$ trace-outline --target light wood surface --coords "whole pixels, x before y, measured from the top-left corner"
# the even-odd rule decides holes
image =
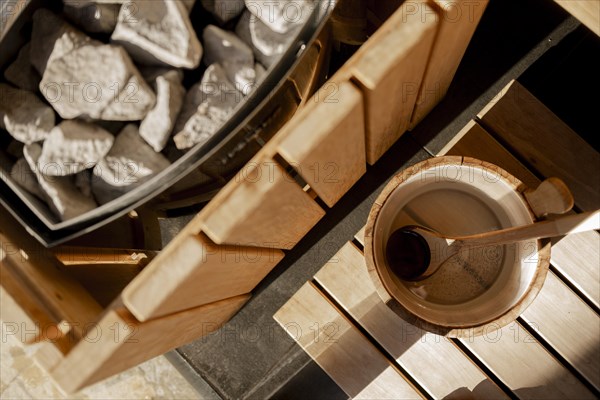
[[[600,36],[600,0],[554,0],[596,34]]]
[[[574,293],[554,274],[550,273],[547,277],[544,285],[536,300],[523,314],[522,318],[539,334],[598,390],[600,390],[600,345],[598,341],[600,337],[600,323],[597,314],[590,308],[582,304],[580,298]]]
[[[597,232],[586,232],[561,238],[553,245],[551,263],[579,290],[598,308],[600,307],[600,267],[600,234]]]
[[[347,243],[314,277],[328,293],[394,358],[427,392],[432,398],[443,398],[465,388],[471,392],[476,391],[480,398],[506,398],[505,394],[449,340],[443,337],[423,331],[399,318],[382,302],[370,281],[363,255],[352,243]],[[439,368],[440,359],[444,361],[444,368]]]
[[[6,235],[13,229],[19,229],[18,223],[14,222],[10,230],[3,222],[0,234],[0,242],[1,248],[0,267],[9,271],[21,285],[23,291],[26,291],[36,298],[50,314],[51,319],[58,322],[64,321],[71,326],[77,337],[81,337],[85,325],[95,321],[102,311],[101,307],[80,284],[59,269],[60,265],[47,250],[40,247],[30,246],[25,249],[17,242],[8,239]],[[0,211],[0,221],[5,222],[10,221],[8,216]],[[4,289],[10,289],[6,285]]]
[[[339,75],[349,72],[353,80],[363,92],[366,109],[366,139],[367,161],[372,165],[408,128],[421,83],[439,23],[433,18],[422,18],[425,14],[435,12],[423,1],[404,2],[370,39],[378,46],[365,46],[360,48],[348,63],[345,71],[341,71]],[[410,11],[416,7],[418,12]]]
[[[249,299],[250,295],[243,295],[195,308],[143,323],[138,321],[117,301],[104,313],[94,329],[90,329],[86,337],[54,368],[50,371],[52,376],[65,391],[73,393],[84,387],[103,379],[113,374],[134,366],[141,362],[164,353],[197,338],[214,331],[231,318]]]
[[[448,155],[472,157],[483,160],[499,166],[520,180],[529,188],[535,188],[540,184],[540,180],[533,174],[482,127],[476,121],[470,121],[435,155],[440,156]]]
[[[592,211],[600,208],[600,178],[598,174],[600,167],[600,155],[586,142],[520,84],[514,80],[503,89],[501,97],[495,99],[478,114],[486,129],[498,136],[513,154],[527,163],[529,168],[546,177],[556,176],[565,182],[573,194],[577,205],[584,211]]]
[[[461,339],[461,343],[467,348],[512,390],[519,398],[565,398],[592,399],[596,397],[562,365],[517,322],[513,323],[497,331],[491,330],[484,335],[470,339]]]
[[[236,246],[218,246],[202,233],[198,235],[190,235],[176,247],[171,247],[160,253],[157,263],[163,267],[153,272],[152,278],[135,281],[123,291],[123,300],[128,309],[141,321],[166,315],[184,309],[199,306],[250,292],[283,257],[283,252],[278,249]],[[183,276],[189,284],[183,286],[180,281]]]
[[[286,172],[273,158],[254,158],[233,180],[238,182],[230,196],[223,200],[202,223],[202,230],[214,243],[285,249],[291,249],[323,216],[324,212],[313,200]]]
[[[422,397],[402,376],[398,370],[346,319],[324,298],[322,294],[308,282],[273,316],[298,343],[330,376],[351,398],[362,399],[417,399]]]
[[[278,152],[285,159],[328,206],[332,207],[354,184],[366,172],[364,123],[362,94],[351,82],[339,82],[329,81],[313,98],[284,129],[284,138],[278,146]]]
[[[93,248],[62,246],[52,251],[67,272],[72,276],[104,307],[108,306],[156,255],[157,251],[110,248]]]
[[[555,267],[592,302],[599,308],[600,302],[600,254],[600,235],[596,232],[584,232],[559,239],[554,242],[551,251],[551,263]],[[531,188],[535,188],[540,184],[540,180],[522,164],[506,149],[499,144],[491,135],[475,122],[471,120],[461,132],[442,149],[438,155],[451,154],[475,157],[480,152],[481,158],[496,164],[515,176]],[[538,132],[546,140],[552,140],[545,136],[546,132]],[[575,197],[576,204],[581,207],[578,203],[579,198]]]
[[[444,97],[451,83],[474,32],[486,8],[489,1],[485,0],[474,1],[470,0],[432,0],[428,2],[437,14],[439,26],[428,63],[426,68],[424,77],[419,89],[419,93],[411,119],[409,129],[414,128]],[[433,18],[433,15],[424,14],[423,18]]]

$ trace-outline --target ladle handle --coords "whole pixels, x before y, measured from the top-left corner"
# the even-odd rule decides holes
[[[467,246],[476,247],[498,244],[514,243],[520,241],[531,239],[536,239],[553,237],[600,229],[600,210],[595,211],[571,215],[552,220],[537,222],[532,224],[514,227],[501,230],[455,238],[455,244],[463,247]]]

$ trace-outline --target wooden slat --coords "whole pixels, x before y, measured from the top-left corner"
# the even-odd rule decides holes
[[[392,364],[348,321],[308,282],[275,314],[274,318],[330,376],[351,398],[377,399],[412,399],[421,397]]]
[[[344,69],[335,75],[341,80],[349,73],[354,81],[363,91],[366,110],[366,141],[367,161],[372,165],[408,128],[420,86],[438,26],[438,22],[433,17],[425,18],[422,16],[435,13],[424,1],[404,2],[400,7],[355,54],[348,62]]]
[[[594,395],[563,366],[554,358],[518,323],[515,322],[499,330],[486,332],[481,336],[460,341],[471,351],[520,398],[527,399],[535,398],[554,399],[574,398],[572,399],[595,399]]]
[[[141,324],[117,301],[104,314],[94,329],[90,329],[87,336],[50,372],[61,388],[70,393],[74,393],[82,388],[140,363],[216,330],[233,316],[249,299],[250,295],[243,295],[146,322]]]
[[[597,352],[598,317],[585,303],[558,281],[555,275],[550,273],[538,297],[525,312],[525,318],[539,328],[539,333],[562,355],[585,376],[597,375],[599,364],[593,357]],[[593,301],[597,304],[599,293],[599,271],[600,259],[598,253],[600,237],[596,231],[567,236],[554,244],[551,251],[552,263]],[[483,129],[476,122],[470,122],[438,155],[446,154],[478,157],[498,165],[525,182],[531,187],[536,187],[540,181]],[[516,334],[514,329],[523,329],[518,325],[513,325],[511,332],[511,327],[502,329],[504,335]],[[562,266],[557,265],[557,259],[563,262]],[[577,336],[580,328],[583,336]],[[589,378],[592,383],[594,379]]]
[[[363,226],[360,231],[356,233],[355,238],[360,244],[364,246],[365,232],[365,227]]]
[[[551,263],[589,299],[598,307],[600,303],[600,271],[598,267],[600,263],[600,235],[593,231],[568,236],[561,239],[553,245],[551,253]],[[448,145],[443,148],[438,155],[458,155],[479,158],[497,165],[511,173],[531,188],[535,188],[541,181],[525,167],[476,122],[471,121]]]
[[[279,144],[278,152],[298,173],[326,204],[331,207],[343,196],[366,171],[363,104],[361,92],[350,82],[339,82],[330,81],[314,95],[312,100],[284,129],[284,140]]]
[[[283,252],[273,248],[246,247],[238,246],[217,246],[204,235],[188,235],[185,241],[180,239],[177,247],[167,247],[123,292],[123,300],[126,306],[138,320],[144,321],[182,310],[199,306],[250,292],[283,257]]]
[[[479,117],[487,130],[496,135],[508,146],[510,151],[526,162],[529,167],[546,177],[555,176],[561,178],[572,191],[577,205],[584,211],[592,211],[600,208],[600,178],[598,174],[600,167],[600,155],[586,142],[521,85],[514,80],[503,91],[501,97],[495,99],[479,113]]]
[[[21,283],[24,289],[34,293],[36,297],[52,314],[54,320],[68,322],[72,327],[79,337],[86,325],[95,321],[102,311],[101,307],[81,285],[62,271],[59,270],[60,265],[45,248],[30,246],[24,250],[21,246],[6,237],[4,233],[0,232],[0,245],[2,249],[0,260],[0,267],[9,270]],[[2,230],[7,232],[21,227],[17,224],[9,227],[2,221],[6,216],[0,210],[0,219]]]
[[[108,306],[156,255],[156,252],[146,250],[93,248],[62,246],[54,250],[54,254],[63,265],[68,273],[72,276],[104,307]]]
[[[554,0],[596,34],[600,36],[600,1],[596,0]]]
[[[217,203],[210,214],[202,213],[205,217],[201,223],[203,231],[214,243],[286,249],[291,249],[323,216],[324,212],[314,201],[284,170],[279,164],[269,157],[263,157],[254,159],[236,175],[235,180],[237,184],[231,187],[231,192]]]
[[[559,353],[600,391],[600,345],[599,341],[600,335],[600,321],[597,314],[590,308],[581,304],[581,300],[561,281],[553,273],[549,273],[542,289],[535,300],[524,313],[522,317]]]
[[[348,243],[337,253],[332,262],[327,263],[314,277],[357,322],[380,344],[384,347],[411,376],[434,398],[443,398],[455,392],[466,389],[470,392],[476,391],[478,397],[487,399],[508,397],[491,381],[449,340],[440,336],[426,332],[402,320],[382,302],[370,280],[363,254],[352,244]],[[440,360],[444,361],[440,369]]]
[[[476,1],[468,0],[433,0],[429,2],[438,14],[440,26],[434,42],[430,58],[427,65],[425,75],[421,85],[410,125],[410,129],[414,128],[444,97],[450,85],[470,41],[489,1],[485,0]]]
[[[469,121],[461,131],[437,154],[438,156],[449,155],[468,156],[492,163],[504,169],[519,179],[530,188],[536,188],[541,181],[533,174],[483,128],[476,121]]]
[[[592,231],[567,236],[559,239],[559,241],[552,246],[551,257],[551,263],[579,290],[589,299],[591,300],[596,307],[600,307],[600,261],[600,233]]]

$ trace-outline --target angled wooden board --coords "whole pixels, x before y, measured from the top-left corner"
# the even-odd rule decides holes
[[[182,310],[199,306],[250,292],[283,257],[283,252],[279,249],[237,246],[221,246],[215,244],[203,234],[181,237],[177,247],[170,246],[158,255],[154,262],[141,272],[138,278],[123,290],[123,302],[136,318],[141,321],[159,317]]]
[[[404,378],[398,370],[347,320],[325,298],[314,286],[307,282],[273,317],[287,332],[329,375],[351,398],[364,399],[414,399],[422,397]]]
[[[312,99],[289,124],[284,127],[283,139],[278,147],[278,153],[285,159],[328,206],[332,207],[366,171],[364,119],[362,94],[352,83],[330,81],[314,95]]]
[[[120,303],[119,299],[104,313],[95,328],[90,330],[80,343],[57,365],[50,371],[51,375],[63,389],[69,393],[74,393],[80,389],[170,350],[214,331],[231,318],[249,299],[250,295],[242,295],[170,315],[142,323],[136,320]]]
[[[201,223],[202,230],[214,243],[272,248],[291,249],[320,220],[325,213],[318,205],[286,172],[282,166],[269,157],[262,155],[253,159],[234,177],[236,184],[231,186],[231,191],[219,199],[210,212],[203,212],[199,215],[204,216]]]
[[[13,277],[18,280],[23,288],[38,300],[51,315],[54,321],[59,322],[64,321],[70,325],[77,337],[81,337],[84,327],[96,320],[102,311],[101,307],[81,285],[67,274],[60,270],[60,264],[47,249],[43,248],[32,240],[13,233],[21,227],[17,222],[11,219],[6,211],[0,209],[0,225],[2,229],[0,233],[0,268],[10,271]]]
[[[335,77],[340,81],[349,77],[363,91],[365,106],[367,163],[372,164],[377,161],[408,128],[436,33],[439,25],[435,17],[435,11],[424,1],[404,2],[398,9],[355,54]]]
[[[554,0],[596,34],[600,36],[600,1],[596,0]]]
[[[506,394],[501,390],[449,340],[443,337],[423,331],[401,319],[382,302],[370,280],[363,254],[351,243],[347,243],[336,255],[333,259],[316,274],[315,278],[321,285],[384,349],[434,398],[443,398],[452,394],[467,391],[487,399],[500,398],[507,398]],[[442,359],[444,366],[439,366]]]
[[[485,0],[474,1],[470,0],[431,0],[429,4],[437,13],[440,24],[420,88],[410,124],[410,129],[416,126],[444,97],[452,81],[473,34],[489,2]]]
[[[600,154],[521,85],[513,80],[501,93],[480,112],[478,116],[488,131],[499,138],[515,156],[522,160],[528,167],[545,177],[555,176],[562,179],[572,191],[577,205],[584,211],[592,211],[600,208]]]

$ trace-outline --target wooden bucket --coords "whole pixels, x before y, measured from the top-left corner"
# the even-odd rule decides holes
[[[497,166],[473,158],[448,156],[430,159],[412,166],[393,178],[377,199],[370,212],[365,233],[365,257],[371,279],[384,303],[405,320],[425,330],[449,337],[471,337],[489,333],[516,319],[534,299],[542,286],[549,268],[550,244],[549,240],[530,240],[511,245],[502,245],[464,252],[451,259],[434,275],[419,282],[402,281],[390,271],[385,262],[385,246],[390,235],[401,226],[416,224],[429,227],[449,236],[472,234],[532,223],[536,214],[524,195],[529,189],[519,180]]]

